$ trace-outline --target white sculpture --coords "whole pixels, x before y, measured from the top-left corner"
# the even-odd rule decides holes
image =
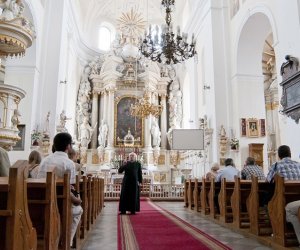
[[[83,118],[83,122],[80,126],[80,136],[79,138],[81,143],[81,147],[83,147],[87,148],[91,140],[92,134],[94,130],[90,125],[88,122],[88,118],[86,117]]]
[[[60,127],[64,129],[66,130],[64,131],[67,131],[65,127],[66,123],[66,121],[71,119],[72,118],[67,118],[67,117],[64,110],[63,109],[60,115]]]
[[[17,125],[19,124],[19,117],[21,116],[18,110],[16,109],[14,109],[14,112],[12,118],[11,117],[12,127],[13,129],[17,129]]]
[[[182,91],[181,93],[179,82],[177,78],[175,78],[170,86],[169,103],[169,113],[170,127],[175,128],[180,128],[181,126],[180,127],[182,120]]]
[[[108,126],[104,120],[101,121],[101,126],[99,128],[99,133],[98,140],[99,146],[105,147],[106,146],[106,142],[108,133]]]
[[[158,124],[156,120],[153,120],[151,128],[152,140],[153,138],[152,143],[153,147],[158,147],[160,146],[161,138],[161,134]]]
[[[22,14],[24,10],[24,4],[19,0],[7,0],[1,3],[0,2],[0,7],[2,10],[2,14],[0,15],[0,19],[3,20],[11,20],[17,17],[20,17]]]

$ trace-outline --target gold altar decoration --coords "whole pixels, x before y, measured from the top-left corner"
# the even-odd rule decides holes
[[[163,108],[163,106],[161,105],[155,105],[150,103],[149,100],[149,96],[146,94],[143,98],[139,100],[139,102],[134,105],[131,105],[131,109],[130,109],[132,117],[133,116],[135,116],[140,118],[144,118],[150,115],[150,114],[154,116],[155,117],[157,117],[161,115]]]

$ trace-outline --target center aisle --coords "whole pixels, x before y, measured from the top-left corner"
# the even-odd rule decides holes
[[[234,232],[217,224],[212,223],[210,220],[207,220],[196,213],[190,211],[183,206],[183,202],[156,202],[157,205],[174,214],[178,217],[196,227],[227,245],[232,249],[243,250],[268,250],[272,249],[261,244],[255,240]],[[105,206],[92,229],[93,230],[89,234],[83,250],[118,250],[117,225],[119,216],[118,213],[118,202],[113,201],[111,202],[105,202]],[[140,217],[141,213],[137,213],[134,217],[137,219]],[[131,215],[126,216],[124,217],[130,217]]]
[[[118,250],[146,250],[157,249],[166,250],[170,249],[175,250],[187,249],[192,250],[199,250],[197,249],[207,250],[211,249],[220,250],[224,249],[227,250],[231,249],[214,238],[187,223],[171,213],[161,208],[150,201],[142,200],[141,203],[141,211],[138,216],[132,215],[120,215],[118,223]]]

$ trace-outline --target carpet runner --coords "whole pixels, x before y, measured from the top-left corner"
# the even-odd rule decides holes
[[[141,201],[141,211],[135,215],[118,215],[118,250],[149,250],[156,249],[165,250],[169,249],[176,250],[182,249],[197,250],[204,249],[202,250],[211,249],[232,249],[200,230],[196,228],[169,212],[149,201]]]

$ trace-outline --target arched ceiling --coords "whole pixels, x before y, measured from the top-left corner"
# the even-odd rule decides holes
[[[74,0],[70,3],[74,5],[74,10],[76,11],[77,21],[82,33],[84,34],[90,31],[90,27],[98,23],[105,21],[113,24],[114,25],[116,24],[116,20],[120,17],[123,12],[128,12],[133,9],[142,14],[146,22],[153,24],[160,24],[164,23],[165,14],[165,10],[161,6],[161,0],[94,0]],[[177,0],[175,3],[175,13],[172,14],[173,23],[175,24],[179,21],[175,19],[177,16],[182,17],[176,14],[182,12],[186,0]]]

